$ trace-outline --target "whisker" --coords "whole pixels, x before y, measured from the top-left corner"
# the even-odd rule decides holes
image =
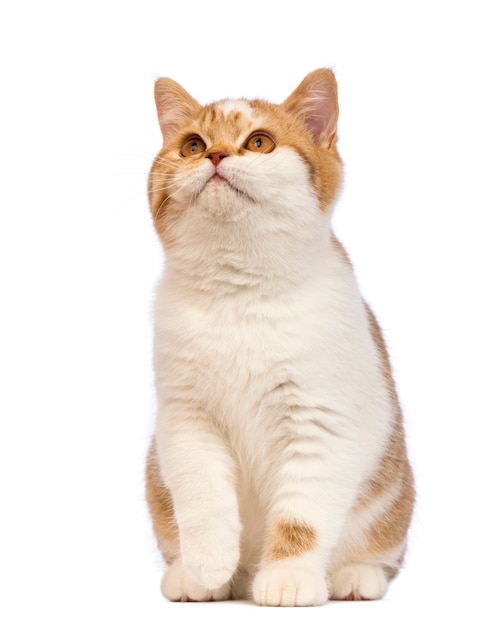
[[[268,154],[263,154],[257,155],[257,159],[253,161],[254,169],[263,166],[267,166],[267,163],[272,160],[276,157],[276,154],[272,153]],[[281,162],[277,162],[269,171],[271,171],[278,168],[279,167]],[[262,157],[267,157],[263,159],[262,158]]]

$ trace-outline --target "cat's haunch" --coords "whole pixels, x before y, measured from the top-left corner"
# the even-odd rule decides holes
[[[174,80],[163,78],[156,82],[155,97],[164,144],[151,169],[148,194],[154,223],[167,259],[156,293],[154,362],[158,407],[156,427],[147,462],[146,491],[155,535],[167,566],[162,583],[163,594],[173,601],[251,598],[260,605],[319,605],[329,600],[380,599],[402,564],[414,501],[413,477],[407,456],[401,412],[384,341],[375,317],[360,295],[349,258],[331,230],[330,215],[340,189],[342,163],[336,148],[338,111],[336,78],[329,69],[320,69],[310,73],[280,106],[260,100],[226,99],[203,107]]]

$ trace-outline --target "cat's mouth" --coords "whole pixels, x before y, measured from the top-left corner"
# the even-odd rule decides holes
[[[228,184],[229,184],[227,180],[218,172],[215,172],[208,182],[215,182],[219,181],[221,182],[225,182]]]
[[[248,198],[252,199],[245,191],[241,189],[232,182],[220,173],[217,170],[207,181],[204,189],[208,187],[214,190],[218,190],[229,189],[235,192],[238,196],[242,195]]]

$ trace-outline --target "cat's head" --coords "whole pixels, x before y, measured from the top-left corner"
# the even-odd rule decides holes
[[[159,121],[164,143],[152,167],[149,182],[149,194],[151,209],[157,231],[167,250],[180,244],[195,245],[196,239],[242,227],[248,237],[267,230],[297,232],[326,215],[338,193],[341,175],[341,162],[336,147],[336,130],[338,114],[337,89],[334,75],[329,69],[320,69],[310,73],[280,106],[260,100],[223,100],[203,107],[177,83],[171,79],[161,78],[156,82],[155,95]]]

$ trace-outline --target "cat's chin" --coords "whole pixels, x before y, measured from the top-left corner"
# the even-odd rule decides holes
[[[225,179],[219,176],[213,176],[206,184],[197,201],[198,208],[210,217],[223,222],[238,222],[245,216],[249,207],[254,201],[244,192],[235,187]]]

